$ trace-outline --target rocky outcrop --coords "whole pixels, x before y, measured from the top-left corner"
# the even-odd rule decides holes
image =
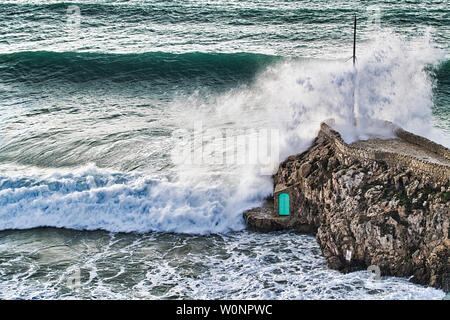
[[[415,282],[449,290],[450,280],[450,242],[449,238],[450,222],[450,158],[448,149],[402,130],[397,130],[399,139],[361,141],[348,145],[341,139],[340,135],[324,122],[316,139],[307,151],[290,157],[280,164],[278,171],[273,177],[274,191],[273,205],[267,204],[262,208],[256,208],[243,213],[249,227],[262,231],[289,229],[314,233],[330,268],[347,272],[366,268],[374,264],[380,268],[382,275],[411,276]],[[290,216],[278,216],[278,198],[281,193],[289,194]]]

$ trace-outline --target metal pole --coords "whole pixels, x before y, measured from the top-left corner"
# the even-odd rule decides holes
[[[356,14],[354,17],[354,33],[353,50],[353,65],[355,65],[356,57]]]
[[[353,99],[353,118],[354,126],[357,127],[357,96],[356,98],[357,91],[356,93],[357,87],[357,70],[355,65],[356,59],[356,15],[355,13],[354,20],[354,27],[353,56],[353,66],[355,74],[354,77]]]

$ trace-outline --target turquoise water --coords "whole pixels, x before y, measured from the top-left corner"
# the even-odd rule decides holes
[[[151,1],[3,1],[0,6],[0,298],[290,298],[370,298],[443,298],[444,292],[411,284],[406,279],[386,278],[374,288],[366,272],[344,275],[328,270],[313,237],[288,234],[289,248],[278,248],[278,234],[262,235],[245,231],[241,212],[259,204],[273,191],[269,172],[261,173],[262,163],[211,162],[187,163],[179,153],[201,122],[202,145],[193,145],[193,152],[216,150],[202,159],[227,151],[226,136],[237,140],[244,132],[270,129],[277,133],[278,158],[268,161],[275,167],[285,156],[303,151],[315,136],[321,121],[334,117],[348,140],[363,138],[380,131],[375,125],[356,129],[350,126],[354,101],[358,105],[357,116],[364,122],[374,118],[389,121],[450,147],[450,9],[447,1]],[[358,16],[357,67],[351,66],[353,14]],[[65,284],[74,267],[80,269],[82,289],[72,290]],[[211,139],[219,129],[221,138]]]

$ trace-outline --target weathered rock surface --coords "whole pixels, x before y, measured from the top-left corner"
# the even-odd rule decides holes
[[[450,242],[449,238],[450,222],[450,154],[448,149],[402,130],[396,131],[400,139],[362,141],[348,145],[327,124],[322,124],[320,132],[310,148],[301,154],[291,156],[280,164],[278,171],[274,176],[274,199],[272,208],[268,203],[262,208],[256,208],[243,213],[249,227],[262,231],[294,229],[300,232],[314,232],[330,268],[347,272],[375,265],[380,268],[382,275],[411,276],[415,282],[449,290],[450,280]],[[277,216],[278,198],[279,193],[289,193],[291,212],[289,216]],[[351,260],[347,258],[351,251]]]

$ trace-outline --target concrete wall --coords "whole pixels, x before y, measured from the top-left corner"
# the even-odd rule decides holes
[[[415,144],[435,153],[442,156],[443,157],[450,160],[450,150],[440,145],[420,136],[418,136],[402,129],[398,129],[395,133],[400,138],[410,143]]]
[[[396,153],[367,150],[362,148],[352,147],[345,143],[338,132],[335,131],[325,123],[321,123],[321,132],[329,137],[333,141],[336,148],[341,154],[341,160],[345,162],[345,156],[356,158],[359,160],[367,160],[382,161],[392,166],[398,166],[404,168],[412,168],[431,175],[440,181],[447,183],[450,179],[450,167],[429,162],[425,160],[421,160],[407,155],[401,155]],[[450,150],[429,140],[400,129],[395,132],[399,138],[411,143],[415,144],[444,157],[450,160]]]

